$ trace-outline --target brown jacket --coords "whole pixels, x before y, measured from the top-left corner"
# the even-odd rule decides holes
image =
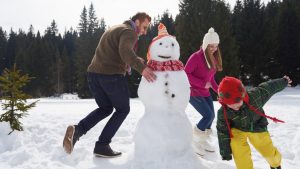
[[[126,74],[127,66],[129,65],[140,73],[143,71],[146,66],[138,59],[138,57],[134,51],[134,46],[137,40],[137,35],[134,29],[131,25],[129,21],[125,21],[123,24],[112,27],[103,34],[97,47],[93,58],[90,65],[88,67],[88,72],[98,73],[103,74]]]

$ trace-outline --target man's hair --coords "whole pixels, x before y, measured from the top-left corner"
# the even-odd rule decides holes
[[[131,19],[133,21],[140,20],[138,21],[142,22],[146,19],[148,19],[149,22],[151,22],[151,18],[147,13],[143,12],[139,12],[135,14]]]

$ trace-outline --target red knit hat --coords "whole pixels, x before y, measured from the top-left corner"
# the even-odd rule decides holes
[[[219,85],[218,92],[218,100],[221,104],[223,108],[223,112],[226,124],[229,131],[230,137],[231,139],[233,136],[231,130],[229,121],[228,120],[226,111],[227,105],[238,103],[242,100],[243,100],[252,111],[259,115],[270,119],[274,121],[275,122],[280,122],[284,123],[285,122],[274,117],[271,117],[267,115],[262,112],[257,108],[249,104],[249,97],[247,92],[244,86],[240,80],[236,78],[232,77],[226,77],[224,78],[223,78]]]
[[[220,82],[218,90],[219,102],[223,103],[224,104],[233,104],[238,103],[242,100],[248,102],[249,98],[245,88],[240,80],[233,77],[226,77]]]

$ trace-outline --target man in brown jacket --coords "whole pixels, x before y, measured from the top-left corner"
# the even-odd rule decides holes
[[[66,133],[63,142],[63,147],[69,155],[72,151],[74,146],[81,136],[85,134],[100,121],[112,114],[114,108],[115,111],[105,126],[98,140],[95,144],[94,151],[94,155],[102,157],[113,157],[120,156],[121,152],[113,151],[109,145],[113,137],[127,116],[130,110],[128,85],[125,76],[127,70],[132,67],[144,76],[149,82],[153,82],[156,78],[156,77],[152,70],[145,65],[143,59],[137,56],[134,50],[139,35],[145,35],[152,17],[145,13],[138,13],[129,20],[120,25],[114,26],[109,29],[103,34],[97,47],[93,58],[88,68],[88,82],[90,90],[95,98],[98,108],[93,111],[89,114],[76,125],[71,125],[67,127]]]

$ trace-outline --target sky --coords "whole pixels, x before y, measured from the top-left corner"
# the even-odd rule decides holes
[[[31,24],[32,24],[36,32],[38,29],[42,34],[54,19],[58,26],[59,32],[64,32],[64,30],[69,30],[71,27],[76,28],[79,22],[81,13],[84,6],[89,7],[91,3],[93,3],[98,19],[103,18],[108,26],[110,26],[121,23],[135,14],[136,12],[141,11],[148,13],[151,17],[155,17],[168,9],[174,18],[179,12],[179,7],[178,7],[180,0],[0,0],[0,27],[8,32],[12,27],[15,32],[20,28],[27,32]],[[236,0],[224,0],[232,6],[234,6]],[[261,0],[267,2],[270,0]]]

